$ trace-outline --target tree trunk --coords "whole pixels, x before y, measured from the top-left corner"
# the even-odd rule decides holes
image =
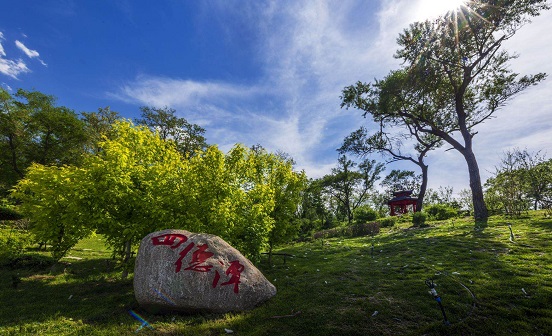
[[[470,183],[470,187],[472,192],[472,199],[474,211],[474,216],[476,224],[486,224],[488,217],[488,211],[485,203],[484,198],[483,190],[478,165],[475,156],[471,148],[466,148],[462,153],[465,158],[468,167]]]
[[[128,274],[128,263],[131,257],[131,242],[132,241],[128,240],[125,242],[124,249],[124,253],[123,266],[122,264],[123,269],[122,274],[122,278],[123,280],[127,278]]]
[[[9,145],[11,153],[11,155],[12,167],[17,174],[20,178],[23,178],[24,176],[23,172],[19,169],[17,162],[17,154],[16,147],[13,140],[13,138],[10,134],[9,139]]]
[[[422,211],[423,203],[423,199],[424,199],[427,187],[428,179],[428,166],[422,163],[419,165],[422,171],[422,182],[418,196],[418,198],[416,204],[416,212],[418,212]]]

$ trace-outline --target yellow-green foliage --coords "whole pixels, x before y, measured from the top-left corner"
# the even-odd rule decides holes
[[[56,167],[33,164],[28,170],[26,177],[17,184],[13,196],[22,201],[20,209],[27,217],[31,218],[32,231],[39,242],[49,242],[53,247],[52,252],[54,259],[59,259],[82,238],[90,234],[92,229],[87,221],[87,214],[82,211],[83,206],[82,197],[84,190],[81,184],[84,179],[85,170],[71,166]]]
[[[144,127],[138,127],[129,122],[115,122],[113,137],[100,143],[98,153],[84,158],[82,166],[46,167],[38,164],[31,167],[26,178],[17,185],[13,195],[23,201],[22,210],[33,222],[33,230],[40,239],[54,245],[55,257],[61,257],[82,238],[94,231],[103,234],[115,254],[123,255],[126,242],[135,245],[148,233],[165,228],[177,228],[219,235],[250,256],[259,254],[269,241],[269,235],[276,228],[289,228],[289,214],[295,212],[305,178],[303,174],[293,172],[291,164],[275,155],[237,145],[225,155],[214,145],[188,159],[182,157],[170,142],[165,141]]]

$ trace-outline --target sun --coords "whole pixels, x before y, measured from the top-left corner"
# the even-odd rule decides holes
[[[419,0],[418,2],[416,14],[417,19],[423,20],[428,19],[434,19],[441,15],[445,14],[458,8],[466,2],[466,0]]]

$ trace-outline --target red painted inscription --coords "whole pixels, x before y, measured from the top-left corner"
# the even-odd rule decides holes
[[[166,235],[162,235],[155,237],[153,237],[152,240],[153,245],[164,245],[171,246],[172,250],[178,247],[183,243],[187,241],[188,239],[185,235],[179,234],[164,234]],[[173,245],[176,239],[178,239],[178,243],[175,245]]]
[[[200,272],[209,272],[214,266],[207,263],[208,259],[212,257],[215,254],[206,250],[209,248],[207,244],[198,245],[193,253],[188,267],[184,268],[184,270]],[[245,267],[237,261],[231,261],[229,266],[225,273],[229,277],[228,281],[221,283],[219,286],[234,285],[233,292],[239,293],[239,286],[241,274],[245,268]],[[152,238],[153,245],[164,245],[169,246],[173,249],[178,247],[188,240],[187,236],[180,234],[167,234],[158,236]],[[185,246],[183,250],[179,252],[179,257],[175,263],[176,267],[175,272],[178,273],[182,268],[182,261],[193,248],[196,247],[195,243],[192,242]],[[217,269],[213,278],[212,287],[215,288],[218,284],[221,277]],[[223,265],[221,261],[218,262]]]

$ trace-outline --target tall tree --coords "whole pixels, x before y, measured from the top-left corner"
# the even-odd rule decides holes
[[[338,166],[332,169],[332,173],[323,177],[321,184],[327,191],[337,202],[340,207],[344,210],[349,224],[351,224],[353,219],[353,211],[366,200],[369,195],[368,191],[372,189],[375,183],[379,178],[381,173],[384,169],[384,165],[373,160],[365,160],[358,164],[348,159],[345,155],[341,155],[338,160]],[[358,169],[354,168],[358,166]]]
[[[113,126],[117,120],[122,119],[118,112],[111,110],[109,106],[103,108],[99,108],[97,112],[82,112],[83,120],[85,123],[85,128],[88,140],[86,147],[87,151],[93,153],[97,153],[100,149],[100,142],[113,137],[114,133]]]
[[[525,175],[520,162],[515,152],[511,151],[507,151],[496,169],[495,175],[487,180],[485,184],[486,188],[486,198],[490,204],[490,210],[501,211],[507,215],[518,216],[528,211],[530,206],[530,202],[525,196],[526,186]]]
[[[74,111],[62,106],[56,106],[54,97],[35,91],[28,91],[20,89],[13,96],[4,90],[0,88],[0,178],[8,188],[24,176],[26,168],[33,163],[39,163],[45,165],[59,165],[76,163],[80,161],[86,139],[83,122],[78,117]]]
[[[414,194],[417,195],[420,188],[421,182],[420,184],[421,177],[420,175],[416,175],[414,171],[402,170],[392,170],[382,181],[380,184],[386,191],[387,195],[391,195],[393,192],[401,190],[413,190]]]
[[[537,210],[542,203],[543,199],[552,191],[552,182],[549,178],[551,173],[550,168],[550,160],[546,160],[545,156],[540,153],[540,151],[533,153],[529,152],[527,149],[521,150],[517,148],[513,150],[513,154],[520,165],[525,183],[527,196],[533,201],[533,209]]]
[[[301,232],[303,234],[308,234],[315,230],[325,228],[329,228],[332,222],[333,216],[329,209],[327,207],[324,199],[323,188],[321,184],[322,179],[309,179],[302,193],[301,202],[299,208],[299,217],[302,221]]]
[[[428,180],[428,165],[423,161],[428,152],[440,146],[443,142],[434,136],[425,134],[420,134],[415,127],[408,125],[409,134],[404,134],[394,135],[385,130],[385,123],[382,119],[380,122],[380,130],[372,135],[368,135],[368,131],[364,126],[358,129],[345,138],[342,146],[339,150],[341,153],[348,152],[363,156],[370,153],[377,152],[390,158],[387,163],[399,161],[410,161],[419,167],[421,171],[422,181],[419,189],[416,207],[416,211],[422,211]],[[404,142],[412,141],[414,140],[414,147],[415,153],[404,153],[402,149]],[[344,102],[345,106],[348,103]]]
[[[176,116],[176,110],[171,108],[166,107],[160,108],[144,106],[140,108],[141,112],[141,119],[136,119],[137,124],[144,125],[148,127],[153,132],[157,132],[162,139],[174,142],[178,151],[186,157],[192,156],[196,151],[205,149],[207,145],[204,135],[206,130],[199,125],[190,123],[184,118],[180,118]]]
[[[512,97],[546,78],[544,73],[520,77],[509,68],[509,61],[517,57],[503,50],[503,43],[514,35],[531,18],[550,8],[545,0],[471,0],[457,10],[435,20],[414,23],[398,37],[399,50],[395,56],[405,63],[404,69],[393,72],[382,81],[372,85],[357,83],[357,88],[369,95],[378,97],[381,104],[374,110],[367,103],[365,111],[377,115],[385,115],[399,122],[405,119],[405,125],[414,125],[419,131],[437,136],[462,154],[468,167],[476,222],[486,222],[488,214],[484,199],[479,169],[473,149],[473,138],[476,134],[475,127],[488,120]],[[421,109],[411,107],[421,105],[432,107]]]

